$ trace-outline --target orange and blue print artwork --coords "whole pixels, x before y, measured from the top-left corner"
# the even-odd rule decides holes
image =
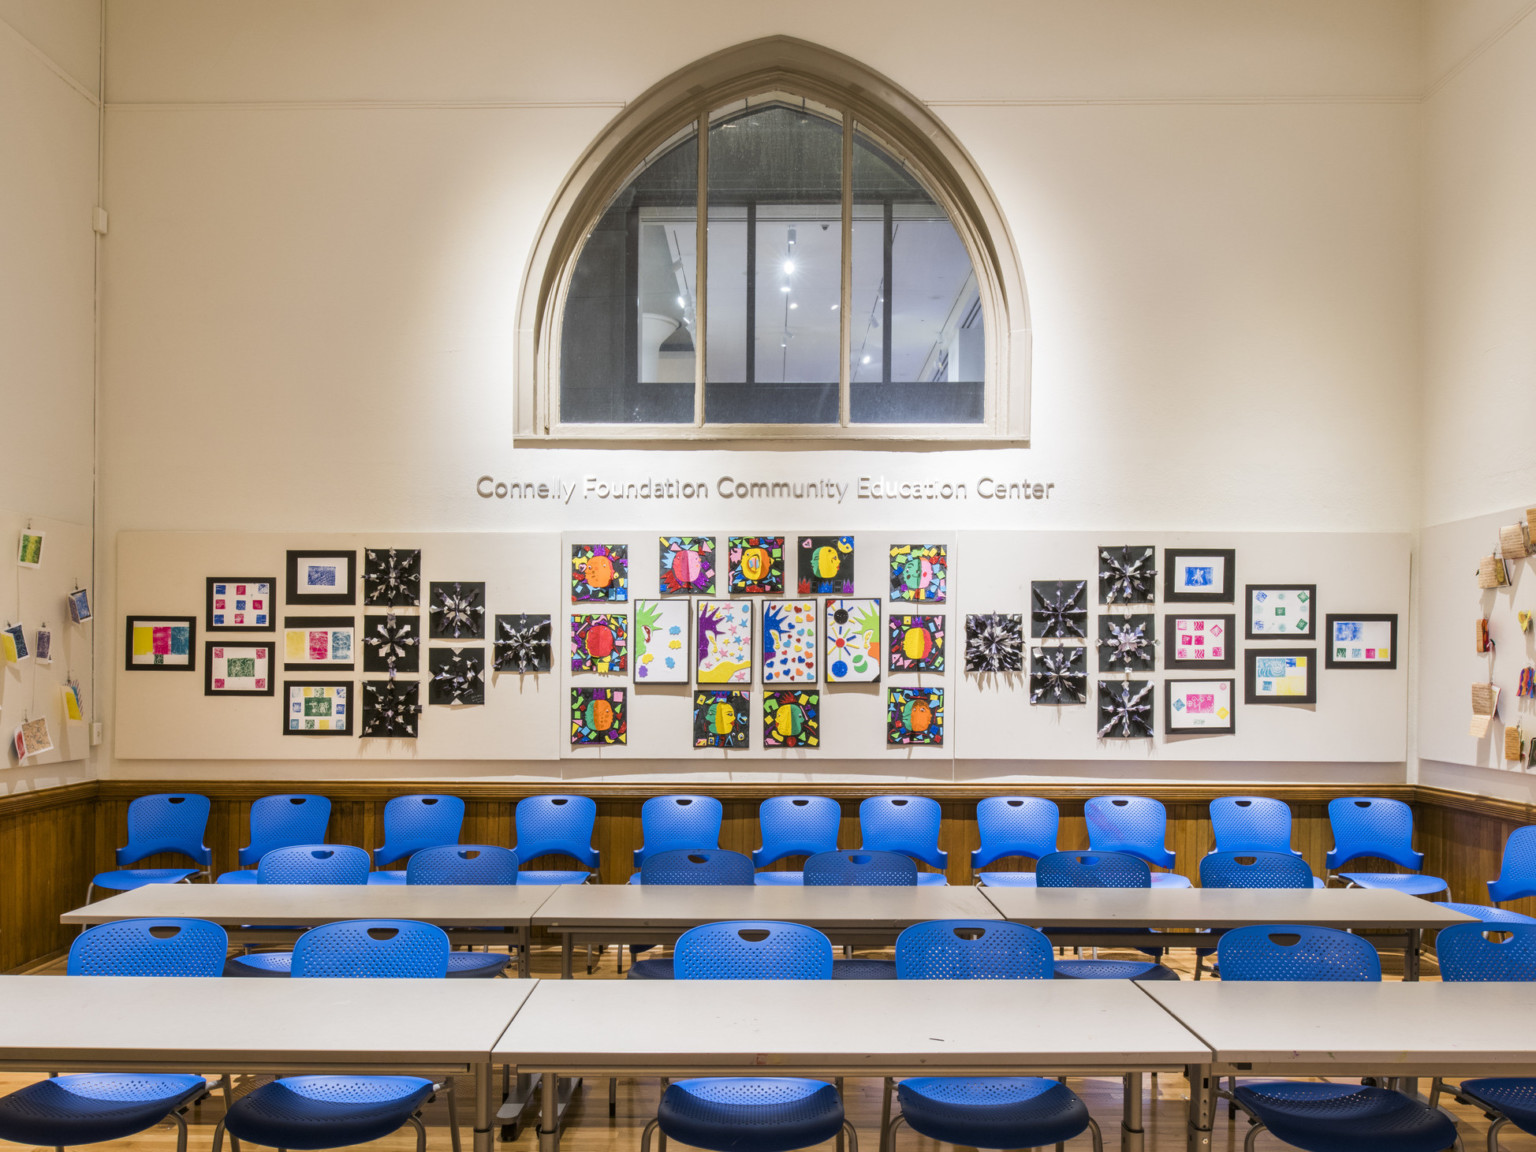
[[[705,690],[696,692],[694,699],[693,719],[695,748],[746,748],[749,742],[749,719],[750,693],[745,691]]]
[[[571,743],[572,747],[592,745],[615,745],[627,743],[627,729],[626,688],[586,688],[578,687],[571,690]]]
[[[890,688],[888,694],[887,725],[887,745],[943,745],[943,688]]]
[[[824,594],[847,596],[854,593],[854,536],[849,536],[801,537],[798,546],[797,588],[799,595]]]
[[[711,537],[664,536],[660,538],[660,594],[666,595],[687,593],[713,595],[715,591],[715,539]]]
[[[571,595],[572,602],[594,601],[627,602],[627,545],[584,545],[572,546]]]
[[[785,690],[764,693],[764,748],[810,747],[819,747],[819,691],[794,691]]]
[[[942,603],[946,601],[947,581],[947,549],[945,545],[892,545],[890,554],[891,600],[899,601]]]

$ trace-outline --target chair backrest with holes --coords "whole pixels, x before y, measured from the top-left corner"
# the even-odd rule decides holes
[[[394,797],[386,803],[383,815],[384,844],[374,852],[374,863],[380,867],[410,856],[424,848],[457,843],[460,837],[465,808],[462,799],[446,795],[423,794]]]
[[[1495,904],[1522,897],[1536,895],[1536,826],[1526,826],[1515,829],[1508,838],[1503,853],[1499,877],[1487,883],[1490,897]]]
[[[363,849],[348,845],[306,844],[275,849],[263,855],[256,869],[257,882],[263,884],[347,885],[367,885],[369,869],[369,855]]]
[[[212,852],[203,842],[211,804],[206,796],[184,793],[167,793],[142,796],[131,801],[127,814],[128,843],[115,851],[118,867],[128,867],[158,852],[177,852],[204,866],[211,864]]]
[[[249,845],[238,850],[238,861],[241,866],[255,865],[266,853],[275,849],[295,845],[325,843],[331,810],[331,801],[323,796],[304,794],[282,794],[259,798],[251,806],[249,818]]]
[[[341,978],[446,978],[450,944],[442,929],[426,923],[401,920],[349,920],[318,926],[304,933],[295,944],[291,973],[292,977]]]
[[[112,922],[89,928],[71,943],[67,964],[67,975],[94,976],[221,977],[229,948],[225,929],[205,920],[176,918],[144,918]]]
[[[717,849],[683,849],[659,853],[648,857],[640,867],[641,884],[672,885],[748,886],[755,884],[755,875],[750,858],[740,853]]]
[[[981,846],[971,852],[971,866],[978,869],[1001,858],[1015,856],[1038,860],[1042,856],[1056,852],[1059,827],[1059,808],[1053,801],[1038,797],[999,796],[985,798],[977,804],[977,822]]]
[[[409,858],[406,871],[407,885],[515,885],[518,877],[519,858],[517,853],[503,847],[488,845],[443,845],[418,851]]]
[[[1175,862],[1175,854],[1166,848],[1167,815],[1164,805],[1154,798],[1126,795],[1110,795],[1091,798],[1085,802],[1084,813],[1088,831],[1090,847],[1093,851],[1127,853],[1156,866],[1171,868]]]
[[[1216,852],[1256,851],[1291,852],[1292,814],[1289,805],[1278,799],[1254,796],[1228,796],[1211,800],[1209,809]]]
[[[683,849],[718,849],[720,831],[723,818],[723,806],[719,800],[701,795],[670,795],[649,798],[641,807],[642,846],[634,851],[634,866],[641,867],[646,858],[659,852]]]
[[[1048,939],[1035,928],[999,921],[943,920],[920,923],[907,928],[896,939],[895,958],[898,979],[1052,979],[1054,975],[1053,949]]]
[[[1536,982],[1536,924],[1500,923],[1471,923],[1453,925],[1438,932],[1435,945],[1442,980],[1449,982]]]
[[[1091,851],[1087,852],[1057,852],[1041,857],[1036,866],[1037,886],[1041,888],[1151,888],[1151,872],[1147,864],[1137,857],[1123,853]]]
[[[1364,938],[1334,929],[1302,925],[1260,925],[1240,927],[1226,932],[1218,942],[1218,961],[1222,980],[1376,982],[1382,980],[1378,950]]]
[[[1367,797],[1340,797],[1329,802],[1327,813],[1336,845],[1326,855],[1326,867],[1332,871],[1357,858],[1374,857],[1385,859],[1414,870],[1421,868],[1425,855],[1412,848],[1413,822],[1412,812],[1408,805],[1399,800]]]
[[[707,924],[689,930],[680,936],[674,949],[674,971],[676,979],[830,980],[833,966],[833,948],[827,937],[816,929],[797,924],[772,921],[733,921]]]
[[[1202,888],[1294,888],[1309,889],[1313,887],[1313,877],[1309,867],[1303,859],[1287,851],[1244,850],[1211,853],[1200,860],[1200,882]]]
[[[861,848],[898,852],[943,870],[947,863],[947,852],[939,850],[938,843],[942,818],[940,804],[931,798],[916,796],[871,796],[861,802],[859,812]]]
[[[777,796],[765,800],[760,804],[759,817],[762,846],[751,853],[754,866],[764,867],[791,856],[807,856],[836,850],[841,817],[841,805],[828,797],[807,796]]]
[[[539,856],[557,854],[571,857],[587,868],[596,868],[599,864],[599,852],[591,845],[598,810],[594,799],[565,793],[526,797],[518,802],[514,811],[518,858],[524,866]]]
[[[915,861],[899,852],[853,849],[819,853],[807,858],[804,865],[803,882],[805,886],[917,886],[918,870]]]

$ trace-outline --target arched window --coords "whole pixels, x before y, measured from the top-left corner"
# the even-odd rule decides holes
[[[542,279],[525,284],[520,379],[533,384],[520,404],[519,434],[599,439],[865,438],[1018,440],[1027,437],[1028,323],[1022,283],[1000,213],[966,155],[914,99],[848,59],[801,42],[777,37],[720,53],[664,82],[619,116],[574,171],[546,223],[534,259],[544,258]]]

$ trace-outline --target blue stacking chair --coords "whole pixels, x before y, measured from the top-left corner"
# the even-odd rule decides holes
[[[1507,901],[1536,894],[1536,825],[1514,829],[1505,844],[1499,878],[1487,882],[1490,899],[1495,906]]]
[[[1210,802],[1209,808],[1216,852],[1257,851],[1289,852],[1299,857],[1301,853],[1291,847],[1292,814],[1289,805],[1278,799],[1254,796],[1232,796],[1219,798]],[[1326,881],[1313,875],[1311,883],[1316,888],[1326,887]]]
[[[856,849],[822,852],[807,858],[804,871],[805,886],[918,886],[920,874],[913,859],[899,852]]]
[[[688,849],[718,849],[720,831],[723,818],[723,806],[717,799],[699,795],[671,795],[649,798],[641,807],[642,847],[634,850],[633,863],[638,870],[648,857],[660,852]],[[639,883],[638,874],[630,878],[630,883]]]
[[[453,1152],[460,1151],[456,1106],[451,1080],[436,1084],[430,1080],[406,1076],[338,1076],[312,1075],[281,1078],[259,1087],[232,1103],[214,1131],[213,1151],[220,1152],[226,1128],[233,1138],[282,1149],[323,1149],[343,1147],[378,1139],[409,1123],[417,1133],[417,1152],[425,1152],[425,1133],[418,1112],[440,1090],[446,1095]],[[445,933],[434,925],[402,920],[351,920],[315,927],[298,939],[293,955],[293,978],[444,978],[451,946]]]
[[[940,870],[933,873],[919,872],[919,885],[946,885],[948,880],[943,871],[947,865],[947,853],[937,846],[941,825],[941,807],[934,799],[917,796],[873,796],[860,802],[859,817],[862,849],[899,852]]]
[[[508,849],[490,845],[441,845],[419,851],[409,858],[407,869],[407,885],[516,885],[520,880],[518,854]],[[501,975],[511,960],[511,955],[498,955],[487,952],[476,953],[472,951],[450,953],[447,976],[451,978],[494,978]]]
[[[641,884],[676,885],[745,886],[755,884],[751,860],[742,854],[717,848],[671,850],[648,856],[637,875]],[[626,979],[674,979],[674,958],[634,961]],[[632,955],[656,945],[630,945]]]
[[[1036,1147],[1068,1140],[1089,1129],[1095,1150],[1102,1149],[1102,1135],[1080,1098],[1061,1082],[1037,1077],[921,1077],[903,1080],[896,1088],[901,1112],[890,1118],[891,1079],[887,1079],[882,1111],[882,1149],[893,1149],[896,1129],[903,1122],[928,1138],[966,1147],[1006,1149]],[[946,920],[917,924],[903,931],[896,942],[896,961],[900,979],[1053,979],[1053,949],[1047,938],[1035,929],[1007,922]]]
[[[1055,852],[1039,858],[1036,871],[1039,888],[1150,888],[1152,874],[1146,862],[1130,854],[1107,852]],[[1056,960],[1055,977],[1061,979],[1178,980],[1177,973],[1157,962],[1086,958]],[[1161,949],[1137,948],[1160,958]],[[1104,928],[1096,931],[1109,932],[1114,929]]]
[[[374,863],[377,868],[408,858],[424,848],[459,843],[465,806],[461,798],[445,795],[421,794],[396,797],[386,803],[383,815],[385,843],[374,851]],[[405,870],[381,871],[370,874],[368,882],[372,884],[405,884]]]
[[[793,856],[810,856],[824,852],[836,851],[841,818],[841,805],[831,798],[813,796],[780,796],[766,799],[760,804],[759,817],[762,846],[751,853],[754,867],[761,869]],[[798,885],[803,883],[803,871],[758,871],[755,883],[763,885]]]
[[[1176,855],[1166,847],[1167,817],[1164,805],[1153,798],[1123,795],[1110,795],[1091,798],[1085,802],[1084,811],[1091,851],[1127,853],[1153,866],[1172,869],[1176,862]],[[1178,872],[1152,873],[1150,886],[1161,888],[1189,888],[1192,882]]]
[[[311,844],[289,846],[271,850],[263,856],[254,872],[229,874],[219,878],[223,884],[230,875],[253,875],[256,883],[306,885],[367,885],[370,872],[369,854],[363,849],[348,845]],[[264,951],[232,957],[225,966],[225,975],[236,977],[258,977],[285,978],[291,974],[292,951]]]
[[[1252,1150],[1259,1132],[1266,1128],[1282,1141],[1310,1152],[1357,1152],[1362,1148],[1390,1148],[1397,1152],[1438,1152],[1459,1145],[1455,1122],[1446,1114],[1398,1092],[1382,1088],[1338,1083],[1280,1081],[1236,1085],[1231,1098],[1255,1119],[1244,1146]],[[1376,949],[1361,937],[1333,929],[1299,925],[1246,926],[1228,931],[1219,942],[1218,955],[1223,980],[1380,982],[1381,972]]]
[[[211,866],[212,852],[203,842],[211,804],[206,796],[184,793],[165,793],[138,797],[130,803],[127,814],[128,843],[115,851],[117,870],[96,874],[88,885],[86,902],[90,903],[95,887],[124,892],[151,884],[182,882],[205,871]],[[128,867],[152,855],[163,852],[178,853],[192,859],[201,868],[153,868],[137,869]]]
[[[249,818],[249,845],[238,850],[238,863],[244,868],[257,864],[265,854],[273,849],[303,844],[325,843],[331,809],[331,801],[323,796],[304,794],[282,794],[263,797],[252,803]]]
[[[1401,891],[1412,895],[1427,896],[1449,890],[1442,878],[1418,874],[1425,855],[1412,847],[1413,825],[1412,811],[1406,803],[1391,799],[1360,797],[1341,797],[1330,801],[1327,809],[1336,846],[1327,853],[1326,868],[1352,886]],[[1381,858],[1413,870],[1409,873],[1342,873],[1337,870],[1349,862],[1361,858]]]
[[[1461,913],[1475,918],[1480,921],[1495,923],[1513,923],[1536,924],[1536,919],[1527,915],[1494,907],[1454,902],[1440,902],[1441,908]]]
[[[208,1093],[201,1075],[123,1073],[56,1076],[27,1086],[0,1099],[0,1138],[25,1145],[59,1148],[121,1139],[154,1127],[169,1117],[178,1125],[177,1152],[185,1152],[188,1132],[182,1111]],[[170,918],[124,920],[90,928],[74,939],[69,951],[67,971],[69,976],[219,977],[229,943],[224,929],[207,921]],[[230,1100],[230,1080],[223,1078],[226,1100]]]
[[[971,867],[976,870],[1005,857],[1022,857],[1033,860],[1056,851],[1059,826],[1059,808],[1054,802],[1043,797],[987,797],[977,804],[977,821],[981,846],[971,852]],[[990,871],[980,873],[980,882],[989,887],[1036,887],[1035,872]]]
[[[1213,851],[1200,861],[1201,888],[1222,889],[1282,889],[1311,888],[1315,879],[1305,861],[1289,850],[1261,850]],[[1215,949],[1196,949],[1195,980],[1202,979],[1204,958],[1213,953]]]
[[[561,855],[570,857],[588,869],[599,867],[599,852],[591,845],[598,808],[593,798],[574,795],[554,794],[526,797],[518,802],[514,811],[518,858],[521,866],[539,856]],[[579,870],[537,870],[524,868],[519,875],[518,883],[540,885],[581,884],[593,877],[591,872]]]

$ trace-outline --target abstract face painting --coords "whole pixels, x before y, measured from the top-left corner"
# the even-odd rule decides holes
[[[826,678],[829,683],[877,682],[880,676],[880,600],[873,598],[829,599],[826,604]]]
[[[696,680],[700,684],[747,684],[751,683],[753,604],[749,601],[713,601],[698,603],[695,625],[696,644],[695,651]]]
[[[627,617],[621,614],[572,615],[571,672],[576,673],[622,674],[627,673]]]
[[[819,692],[814,690],[765,692],[764,705],[764,748],[819,747]]]
[[[715,590],[715,541],[713,537],[664,536],[660,538],[660,594],[665,595],[688,594],[714,595]]]
[[[817,627],[818,605],[816,599],[803,600],[765,601],[763,607],[762,653],[763,680],[766,684],[815,683],[817,679]]]
[[[784,593],[784,536],[729,537],[729,591],[732,595],[761,594],[777,595]]]
[[[797,588],[800,595],[823,594],[850,596],[854,591],[854,537],[850,536],[800,538],[798,543]]]
[[[572,602],[598,601],[621,602],[628,600],[628,570],[626,545],[581,544],[572,546],[571,596]]]
[[[889,621],[889,659],[891,672],[943,672],[945,665],[945,617],[941,615],[896,614]]]
[[[694,693],[694,748],[744,748],[748,746],[750,693],[743,691],[705,690]]]
[[[947,548],[943,545],[895,545],[890,548],[890,594],[893,601],[945,603],[947,588]]]
[[[915,745],[943,745],[943,688],[891,688],[888,692],[887,721],[887,743],[892,746]]]

